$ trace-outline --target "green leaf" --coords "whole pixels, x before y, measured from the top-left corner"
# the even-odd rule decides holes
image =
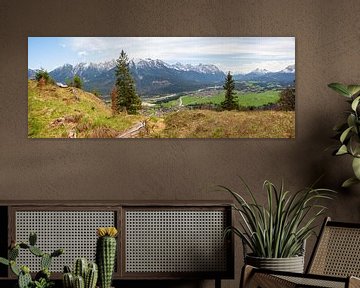
[[[343,155],[348,153],[348,149],[347,149],[346,145],[342,145],[338,150],[336,153],[336,155]]]
[[[360,157],[360,139],[358,135],[353,135],[352,137],[351,135],[348,145],[348,150],[350,150],[351,154],[355,157]]]
[[[360,158],[355,157],[353,160],[352,165],[353,170],[356,177],[356,178],[360,180]]]
[[[352,127],[348,127],[345,131],[344,130],[340,137],[341,144],[342,142],[343,144],[346,139],[349,133],[352,129],[354,127],[350,126]]]
[[[5,265],[9,265],[9,260],[2,257],[0,257],[0,263]]]
[[[351,107],[353,111],[356,111],[358,104],[359,106],[360,96],[356,97],[352,102]]]
[[[343,96],[350,98],[351,97],[351,93],[349,91],[347,86],[340,83],[332,83],[327,86]]]
[[[348,85],[347,88],[348,91],[351,96],[352,96],[360,92],[360,85]]]
[[[353,185],[358,184],[360,183],[360,180],[355,177],[351,177],[353,178],[350,178],[343,182],[342,187],[347,188]]]
[[[355,126],[356,120],[356,116],[352,113],[350,114],[349,115],[347,119],[347,123],[349,127],[351,126]]]
[[[250,247],[255,256],[262,257],[289,257],[301,254],[302,243],[313,233],[314,227],[313,222],[324,212],[324,207],[316,204],[318,200],[329,199],[331,190],[321,189],[306,188],[293,193],[284,190],[283,182],[279,190],[270,181],[265,181],[264,186],[267,196],[267,202],[264,206],[257,202],[253,194],[251,198],[252,202],[248,202],[238,194],[225,187],[222,187],[234,197],[237,202],[233,207],[240,215],[243,221],[239,221],[240,229],[233,227],[226,230],[226,232],[231,232],[240,237],[245,245]],[[250,189],[245,185],[248,194]],[[314,212],[311,218],[309,211]]]

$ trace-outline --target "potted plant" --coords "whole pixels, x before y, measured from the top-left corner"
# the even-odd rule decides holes
[[[50,270],[50,266],[54,257],[58,257],[64,253],[64,249],[58,249],[50,253],[45,253],[36,245],[37,241],[37,235],[34,233],[30,233],[29,239],[29,243],[22,242],[16,243],[17,242],[12,242],[8,252],[8,259],[0,257],[0,263],[5,265],[10,266],[11,271],[18,277],[18,288],[49,288],[54,286],[54,281],[53,283],[50,279],[51,274]],[[20,265],[16,262],[20,252],[20,249],[27,250],[35,256],[40,258],[40,266],[41,270],[36,274],[34,280],[29,272],[31,272],[29,267],[25,265]]]
[[[283,185],[278,189],[271,182],[266,180],[263,185],[267,195],[267,202],[265,206],[258,202],[250,188],[244,183],[246,192],[250,197],[252,201],[247,201],[243,196],[224,186],[219,186],[231,194],[236,201],[233,207],[240,217],[239,227],[228,227],[225,232],[227,233],[232,232],[242,240],[244,247],[249,248],[244,250],[245,263],[253,266],[272,270],[296,272],[303,273],[304,263],[304,248],[305,242],[314,231],[316,219],[324,213],[326,207],[318,204],[318,200],[325,199],[331,199],[331,195],[334,191],[326,189],[305,188],[295,193],[285,190]],[[250,249],[250,254],[245,251]]]
[[[349,155],[353,158],[352,162],[352,166],[354,174],[354,177],[352,177],[343,182],[342,187],[347,187],[356,184],[360,183],[360,109],[359,105],[360,99],[360,85],[346,85],[338,83],[332,83],[327,86],[332,89],[341,95],[347,98],[347,102],[350,104],[351,108],[347,113],[348,114],[346,122],[333,128],[338,133],[338,137],[340,141],[340,144],[334,152],[334,155],[340,156],[341,155]]]
[[[98,277],[98,268],[96,263],[90,262],[85,258],[77,258],[74,264],[73,272],[69,266],[64,266],[64,272],[62,277],[63,283],[63,288],[73,288],[77,287],[82,288],[96,288],[96,285]]]

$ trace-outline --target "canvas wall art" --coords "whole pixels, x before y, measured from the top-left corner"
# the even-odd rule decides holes
[[[295,37],[28,37],[28,138],[228,138],[295,138]]]

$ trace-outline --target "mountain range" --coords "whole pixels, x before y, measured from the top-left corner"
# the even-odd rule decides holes
[[[195,90],[211,86],[222,85],[226,74],[216,66],[211,64],[201,64],[195,65],[178,63],[170,64],[158,59],[147,59],[131,60],[129,64],[130,71],[135,81],[137,92],[143,97],[151,96],[161,94],[168,94]],[[50,76],[57,82],[65,83],[77,75],[84,81],[84,89],[90,91],[96,90],[104,95],[109,94],[115,82],[115,71],[116,61],[113,60],[101,63],[80,63],[76,65],[66,64],[49,72]],[[292,84],[295,79],[295,65],[291,65],[278,72],[271,72],[265,69],[256,69],[250,73],[242,74],[235,74],[233,77],[236,82],[249,81],[270,82],[278,86],[285,87]],[[33,78],[37,70],[28,69],[28,78]]]

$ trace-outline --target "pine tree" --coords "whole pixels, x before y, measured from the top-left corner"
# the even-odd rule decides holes
[[[141,109],[141,99],[136,93],[134,81],[130,73],[129,68],[129,63],[128,58],[126,53],[122,50],[120,55],[117,60],[116,71],[116,87],[117,91],[116,104],[116,111],[122,111],[126,109],[127,113],[132,114],[136,114],[139,109]]]
[[[239,107],[238,103],[238,99],[234,91],[235,87],[234,81],[230,72],[229,71],[225,79],[225,83],[224,83],[223,87],[225,90],[225,99],[221,104],[222,108],[226,110],[231,110],[238,109]]]

